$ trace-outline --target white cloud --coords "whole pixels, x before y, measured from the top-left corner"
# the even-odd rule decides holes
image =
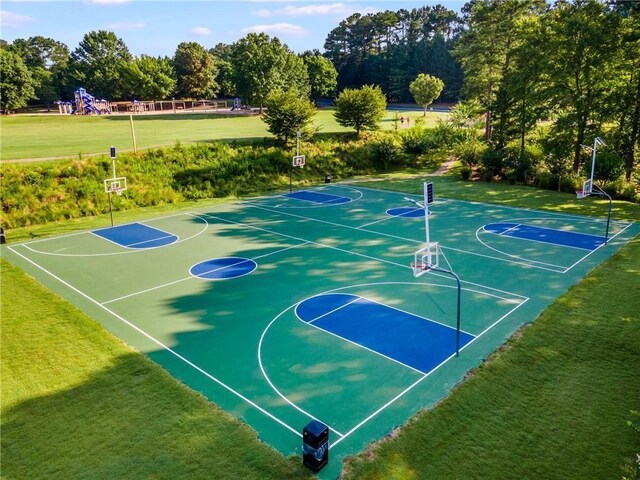
[[[141,29],[146,27],[146,24],[141,22],[138,22],[134,23],[112,23],[107,25],[107,29],[112,30],[124,30]]]
[[[0,11],[0,26],[9,28],[14,27],[20,27],[34,21],[32,17],[16,14],[8,11]]]
[[[335,3],[331,4],[308,5],[298,7],[290,6],[284,7],[281,11],[284,15],[291,16],[301,16],[324,15],[334,15],[338,16],[349,15],[354,11],[354,7],[349,7],[343,3]]]
[[[269,17],[271,16],[271,12],[267,9],[260,9],[251,12],[253,16],[260,17]]]
[[[272,35],[282,34],[287,35],[302,35],[304,32],[303,28],[299,26],[287,23],[267,24],[260,25],[256,25],[243,29],[243,33],[264,33]]]
[[[129,3],[132,1],[130,0],[87,0],[87,3],[94,4],[108,5],[111,4],[122,4]]]
[[[191,29],[191,33],[193,33],[197,35],[204,36],[210,35],[211,33],[210,29],[209,29],[205,27],[195,27]]]

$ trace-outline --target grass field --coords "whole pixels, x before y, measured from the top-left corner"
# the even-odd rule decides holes
[[[640,294],[640,244],[638,238],[543,313],[542,317],[431,412],[422,414],[394,438],[348,464],[348,478],[621,478],[620,466],[640,447],[638,436],[625,425],[630,409],[638,409],[640,386],[640,320],[636,301]],[[120,477],[199,478],[218,472],[217,478],[304,478],[306,473],[279,455],[255,442],[250,431],[186,390],[148,361],[99,329],[93,321],[3,262],[2,289],[3,336],[2,349],[2,382],[5,394],[2,399],[4,474],[21,479],[27,470],[32,478],[101,478],[108,467]],[[463,183],[441,178],[437,190],[444,196],[577,213],[602,214],[602,203],[569,201],[567,195],[503,185]],[[640,221],[639,206],[616,202],[615,217]],[[372,183],[417,194],[419,181]],[[119,393],[116,404],[108,401],[115,384]],[[104,440],[101,426],[113,432]],[[60,435],[71,424],[73,435]],[[196,452],[187,464],[191,447]]]
[[[4,116],[0,117],[0,158],[4,161],[20,159],[43,158],[108,153],[109,146],[114,145],[120,151],[133,150],[133,144],[129,116],[125,115],[99,116],[27,115]],[[188,143],[221,140],[260,138],[270,136],[263,121],[257,115],[249,116],[222,114],[168,114],[164,115],[137,115],[133,117],[137,148],[142,149],[154,146],[171,145],[177,142]],[[321,133],[353,131],[337,125],[331,109],[320,109],[313,121]],[[385,130],[393,129],[396,111],[388,110],[380,126]],[[443,113],[428,112],[424,125],[433,126]],[[421,112],[409,112],[413,121],[421,116]],[[398,114],[407,116],[407,111]]]

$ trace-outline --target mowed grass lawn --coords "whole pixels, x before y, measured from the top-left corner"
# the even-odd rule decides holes
[[[640,449],[640,435],[625,424],[633,418],[630,411],[640,408],[640,240],[638,237],[553,304],[532,325],[524,329],[435,408],[417,415],[396,433],[347,463],[345,479],[563,479],[622,479],[622,468]],[[298,459],[287,459],[258,441],[250,429],[181,385],[150,361],[107,333],[94,321],[3,260],[0,290],[2,319],[1,370],[2,475],[8,478],[161,478],[280,479],[309,477]],[[516,186],[472,183],[437,178],[439,195],[577,213],[603,213],[604,204],[591,200],[576,202],[567,195]],[[640,206],[616,201],[615,218],[640,221]],[[396,180],[369,184],[419,193],[420,182]]]
[[[5,161],[12,160],[108,153],[111,144],[122,152],[134,149],[129,115],[82,116],[54,115],[24,115],[4,116],[0,117],[0,158]],[[270,137],[265,124],[258,115],[208,114],[177,114],[151,115],[142,114],[132,116],[137,148],[141,149],[158,146],[174,144],[178,142],[186,143]],[[354,131],[336,124],[332,109],[320,109],[313,121],[321,133],[328,133]],[[380,129],[389,130],[395,128],[394,117],[409,114],[414,125],[416,119],[422,117],[422,112],[387,110]],[[431,127],[446,113],[428,112],[424,124]]]

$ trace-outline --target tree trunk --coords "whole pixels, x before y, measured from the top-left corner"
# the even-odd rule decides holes
[[[582,145],[584,142],[586,126],[586,117],[583,113],[579,120],[578,126],[578,130],[576,142],[574,149],[573,169],[574,173],[578,173],[579,171],[581,155]]]
[[[625,151],[625,178],[627,182],[630,182],[634,164],[635,162],[635,145],[638,141],[638,138],[640,134],[640,74],[636,74],[636,80],[635,105],[631,120],[631,134],[628,140],[628,147]]]

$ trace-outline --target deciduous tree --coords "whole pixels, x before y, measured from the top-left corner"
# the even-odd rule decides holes
[[[440,79],[427,74],[421,74],[409,85],[409,89],[415,99],[416,103],[423,106],[423,116],[426,116],[427,106],[433,102],[441,93],[444,87],[444,82]]]
[[[125,43],[112,32],[101,30],[87,33],[71,55],[67,80],[72,88],[83,87],[94,96],[112,100],[122,98],[123,88],[121,72],[124,65],[130,62],[132,57]]]
[[[363,130],[375,130],[379,128],[379,123],[383,118],[386,107],[386,99],[380,87],[374,86],[364,86],[359,89],[344,89],[335,100],[335,105],[336,109],[334,115],[337,122],[342,126],[354,128],[358,134]]]
[[[26,106],[29,99],[34,98],[34,82],[28,69],[20,57],[15,53],[6,49],[0,49],[0,105],[4,113],[9,113],[18,108]]]
[[[202,98],[215,97],[218,92],[218,86],[215,80],[217,72],[213,57],[203,46],[196,42],[181,42],[177,48],[174,57],[174,67],[177,80],[177,95],[182,98]]]
[[[277,90],[268,95],[265,102],[266,112],[261,118],[268,126],[268,131],[281,140],[287,143],[289,139],[294,138],[298,130],[304,131],[307,135],[312,131],[311,126],[312,120],[316,110],[312,103],[306,97],[302,97],[296,92],[292,90],[283,91]]]

